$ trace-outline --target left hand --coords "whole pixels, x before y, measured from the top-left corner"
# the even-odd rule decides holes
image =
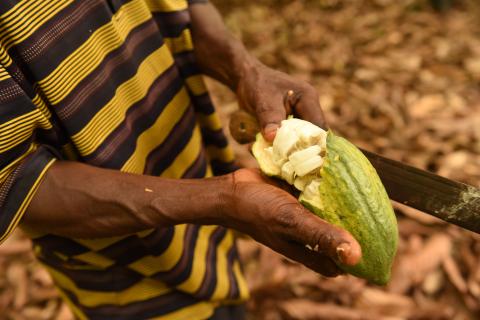
[[[325,129],[326,129],[326,121],[320,106],[318,93],[314,87],[304,81],[298,80],[284,73],[271,69],[257,61],[245,68],[245,69],[238,81],[236,93],[241,108],[256,116],[261,128],[264,138],[269,141],[273,141],[277,130],[282,120],[286,119],[287,115],[292,114],[297,117],[311,122]]]

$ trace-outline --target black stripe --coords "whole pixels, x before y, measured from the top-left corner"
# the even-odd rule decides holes
[[[142,280],[144,276],[132,270],[122,266],[114,265],[105,269],[96,267],[74,258],[70,258],[65,261],[54,259],[50,256],[44,257],[40,256],[37,258],[47,265],[62,273],[74,282],[78,288],[88,290],[103,292],[110,292],[121,291],[127,289],[138,282]],[[83,268],[78,270],[72,268],[78,268],[81,267],[88,267],[92,269]]]
[[[68,297],[77,304],[83,312],[87,315],[88,319],[95,320],[108,320],[112,319],[119,320],[145,319],[165,315],[200,302],[190,295],[178,291],[174,291],[155,298],[137,302],[122,306],[114,305],[109,305],[94,307],[86,307],[80,306],[77,298],[72,293],[67,292]]]
[[[175,266],[170,270],[162,272],[159,272],[151,276],[153,278],[161,281],[167,284],[171,287],[175,286],[186,280],[192,272],[193,264],[193,258],[198,237],[200,226],[192,225],[187,225],[187,229],[184,236],[183,243],[184,241],[184,246],[181,257]]]
[[[192,94],[191,95],[191,99],[194,106],[195,111],[196,111],[205,115],[210,115],[214,113],[215,109],[208,93],[204,93],[204,94],[196,96]]]
[[[29,97],[31,99],[35,98],[36,93],[34,88],[32,84],[25,76],[24,72],[18,67],[17,63],[13,63],[6,67],[7,72],[8,72],[12,79],[18,87],[22,89],[23,93]]]
[[[153,34],[144,38],[137,46],[131,47],[130,43],[145,34],[145,30],[151,28],[148,22],[138,27],[134,31],[130,33],[126,41],[117,49],[109,53],[98,67],[90,74],[81,81],[78,85],[55,109],[69,131],[70,135],[73,135],[80,131],[91,119],[94,115],[112,99],[120,85],[134,76],[137,72],[140,65],[145,59],[150,54],[162,46],[162,39]],[[123,59],[122,63],[109,72],[104,69],[109,66],[109,61],[117,58]],[[82,92],[82,88],[87,86],[93,86],[94,91],[86,95]],[[77,106],[76,112],[72,112],[71,108],[72,104]],[[101,78],[100,82],[97,78]]]
[[[36,109],[30,98],[24,94],[17,94],[17,92],[21,91],[20,87],[11,79],[8,79],[0,82],[0,118],[2,123],[4,123],[18,117],[30,112]],[[10,97],[11,94],[15,94],[13,98]]]
[[[225,305],[227,306],[222,306],[216,309],[214,315],[211,317],[206,320],[226,320],[224,319],[233,320],[245,320],[246,318],[246,309],[244,305]]]
[[[182,130],[172,130],[166,139],[164,143],[150,153],[147,158],[147,163],[150,163],[146,166],[149,172],[145,174],[159,175],[172,164],[178,155],[186,146],[192,137],[195,126],[195,118],[193,112],[187,110],[188,113],[183,118],[177,125]]]
[[[111,10],[112,8],[114,13],[115,12],[119,10],[121,6],[122,6],[127,3],[133,1],[131,0],[107,0],[108,4],[111,6]]]
[[[31,136],[30,138],[14,147],[4,152],[0,153],[0,168],[4,168],[5,167],[22,155],[29,149],[33,139]]]
[[[18,4],[18,0],[4,0],[0,1],[0,15],[2,15],[11,9],[16,5]]]
[[[11,48],[9,52],[31,83],[43,79],[47,76],[74,51],[79,47],[99,28],[111,21],[111,16],[108,12],[106,6],[102,5],[103,1],[97,0],[94,10],[89,10],[86,16],[73,26],[70,26],[57,40],[53,42],[37,57],[27,64],[23,64],[25,52],[31,48],[36,47],[42,36],[47,33],[51,33],[66,16],[72,16],[79,13],[83,13],[85,5],[82,1],[75,1],[56,15],[54,18],[47,21],[32,35],[20,44]]]
[[[240,296],[239,286],[238,285],[237,280],[233,271],[233,265],[236,260],[240,263],[236,245],[236,243],[234,243],[232,247],[230,249],[227,255],[228,269],[229,282],[230,284],[228,296],[229,299],[238,299]]]
[[[16,215],[19,208],[39,176],[41,172],[53,157],[51,153],[47,151],[47,149],[41,147],[35,152],[28,156],[17,169],[19,170],[16,174],[13,183],[3,204],[0,208],[0,235],[2,235],[6,232],[8,227]]]
[[[230,162],[223,162],[219,160],[215,159],[210,161],[214,175],[218,176],[219,175],[223,175],[237,170],[240,168],[234,161]]]
[[[186,51],[174,55],[175,62],[178,67],[183,78],[186,79],[192,76],[197,75],[201,75],[202,73],[196,61],[195,55],[193,51]]]
[[[14,105],[22,103],[26,104],[26,106],[20,106],[19,109],[22,110],[26,110],[28,106],[31,111],[34,105],[29,98],[18,84],[13,78],[8,78],[0,82],[0,116],[4,109],[12,108],[12,106],[8,107],[6,105],[12,104]],[[2,118],[2,122],[7,120]],[[12,111],[11,109],[7,111]]]
[[[202,127],[201,130],[202,135],[205,145],[213,145],[219,148],[224,148],[229,144],[227,139],[222,129],[217,130],[213,130],[206,127]]]
[[[205,150],[203,147],[197,157],[197,158],[191,166],[186,170],[182,176],[182,179],[186,179],[203,178],[205,177],[207,170],[207,159],[205,154]]]
[[[59,253],[66,256],[70,256],[82,254],[91,251],[90,249],[71,239],[66,238],[54,235],[49,234],[38,238],[33,239],[34,245],[39,245],[42,249],[42,253],[45,253],[49,252],[54,253]]]
[[[183,10],[170,12],[154,12],[153,15],[155,21],[159,27],[160,31],[164,37],[169,37],[174,38],[180,36],[185,29],[189,27],[190,21],[190,15],[188,9]]]
[[[121,265],[125,266],[148,255],[157,256],[162,254],[169,246],[174,234],[174,228],[172,227],[155,230],[145,238],[139,238],[136,234],[121,240],[99,251],[98,253],[115,261],[117,265]]]
[[[90,155],[84,158],[85,162],[99,166],[111,168],[120,169],[136,149],[138,137],[147,129],[153,125],[168,104],[183,87],[183,83],[177,72],[175,66],[173,66],[157,78],[149,89],[145,97],[131,106],[126,113],[125,118],[100,146]]]
[[[209,244],[206,257],[206,265],[210,267],[206,269],[204,278],[200,287],[194,296],[204,299],[209,299],[213,293],[217,284],[217,273],[218,271],[216,267],[217,255],[217,249],[219,244],[226,235],[228,231],[222,227],[218,227],[211,235],[209,240]]]

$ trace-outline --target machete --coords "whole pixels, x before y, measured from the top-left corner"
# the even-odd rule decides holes
[[[392,160],[368,151],[362,150],[375,168],[381,179],[391,199],[446,221],[474,232],[480,233],[480,189],[469,185],[448,179],[427,171],[418,169],[400,162]],[[238,110],[231,115],[230,122],[230,131],[233,138],[241,144],[249,143],[255,140],[255,136],[259,129],[258,123],[254,117],[244,111]]]

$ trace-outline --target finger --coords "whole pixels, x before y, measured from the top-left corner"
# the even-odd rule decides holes
[[[334,277],[343,274],[343,273],[331,259],[324,254],[307,249],[304,245],[297,244],[284,241],[280,246],[279,252],[288,258],[294,260],[319,273],[325,276],[330,277]]]
[[[293,110],[300,99],[302,95],[302,92],[298,91],[288,90],[284,96],[284,107],[286,111],[286,114],[289,115],[293,113]]]
[[[328,129],[327,123],[319,102],[318,94],[314,88],[304,89],[300,98],[296,102],[294,106],[294,112],[295,116],[308,121],[324,129]]]
[[[268,141],[273,141],[277,130],[280,126],[281,121],[286,119],[286,111],[281,103],[275,103],[275,99],[272,99],[271,103],[267,103],[262,101],[257,103],[257,117],[259,121],[262,131],[264,138]]]
[[[277,219],[281,220],[281,223],[286,229],[287,234],[295,241],[299,243],[308,245],[322,253],[328,256],[332,259],[348,265],[355,265],[361,260],[361,247],[351,234],[345,230],[331,224],[313,214],[302,206],[299,205],[295,207],[283,207],[281,211],[277,213]]]

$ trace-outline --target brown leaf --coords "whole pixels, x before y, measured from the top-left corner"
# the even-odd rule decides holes
[[[334,305],[335,304],[318,303],[303,299],[294,299],[283,302],[279,307],[291,318],[301,320],[357,320],[370,319],[366,317],[359,311]]]
[[[466,293],[467,291],[467,285],[464,279],[461,274],[459,269],[456,263],[452,257],[451,256],[447,256],[443,261],[443,267],[451,283],[456,287],[458,291],[462,293]]]
[[[388,293],[379,289],[369,288],[365,288],[359,297],[355,305],[358,309],[364,310],[368,314],[373,313],[385,316],[392,316],[407,317],[412,314],[415,307],[414,301],[410,298],[406,296],[393,293]]]
[[[403,256],[401,261],[395,267],[389,286],[389,291],[397,293],[404,293],[408,291],[411,286],[421,283],[428,274],[438,268],[444,259],[450,255],[451,249],[451,242],[450,238],[442,233],[437,233],[430,238],[425,244],[422,249],[415,253],[410,253]]]

